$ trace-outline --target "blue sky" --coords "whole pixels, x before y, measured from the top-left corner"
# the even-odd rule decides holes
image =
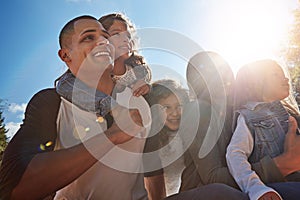
[[[0,40],[1,44],[1,77],[2,85],[0,99],[4,99],[9,105],[4,113],[6,127],[10,129],[9,136],[15,132],[21,122],[26,105],[32,96],[38,91],[44,88],[53,87],[53,82],[66,68],[57,56],[58,46],[58,34],[63,25],[69,20],[78,15],[87,14],[97,17],[113,12],[123,12],[132,20],[138,29],[145,30],[149,34],[148,28],[154,28],[164,31],[165,35],[159,38],[143,34],[146,38],[140,37],[142,48],[144,40],[148,42],[144,47],[149,47],[153,44],[153,48],[146,48],[141,51],[152,68],[154,80],[169,77],[184,80],[186,63],[189,54],[182,56],[187,51],[192,54],[193,44],[201,49],[216,51],[226,58],[234,70],[243,64],[251,60],[264,57],[275,57],[291,21],[291,10],[297,7],[297,0],[184,0],[153,0],[149,1],[131,0],[113,0],[109,1],[99,0],[11,0],[9,1],[1,1],[0,12],[0,18],[2,27]],[[174,38],[170,51],[165,51],[160,48],[167,39]],[[179,54],[174,50],[178,48]]]

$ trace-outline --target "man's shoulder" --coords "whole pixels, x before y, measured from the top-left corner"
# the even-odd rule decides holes
[[[60,97],[58,93],[57,93],[55,88],[45,88],[47,89],[43,89],[36,93],[32,98],[32,100],[38,99],[42,98],[40,99],[45,99],[45,100],[47,99],[51,101],[55,100],[59,100],[60,102]]]
[[[58,108],[61,100],[59,94],[57,93],[55,88],[46,88],[48,89],[43,89],[36,93],[31,99],[29,103],[30,107],[41,108],[41,107],[48,108],[48,110],[54,108]]]
[[[44,88],[46,89],[42,89],[35,94],[36,95],[52,95],[59,96],[57,92],[56,93],[56,88]]]

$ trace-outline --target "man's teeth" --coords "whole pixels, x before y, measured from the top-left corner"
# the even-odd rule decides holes
[[[107,52],[98,52],[93,56],[97,57],[100,56],[109,56],[111,55]]]

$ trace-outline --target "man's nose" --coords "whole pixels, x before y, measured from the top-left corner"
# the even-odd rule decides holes
[[[109,42],[107,38],[103,37],[99,37],[98,42],[97,40],[97,45],[105,45],[109,44]]]

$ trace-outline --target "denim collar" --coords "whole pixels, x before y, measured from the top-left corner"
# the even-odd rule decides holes
[[[259,106],[261,106],[269,104],[273,105],[271,104],[277,104],[281,102],[277,100],[276,101],[270,102],[249,102],[245,105],[243,107],[250,110],[254,110]]]

